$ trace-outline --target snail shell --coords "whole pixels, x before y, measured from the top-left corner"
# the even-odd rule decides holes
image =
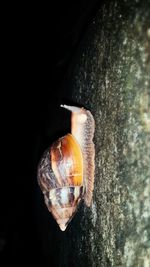
[[[49,211],[50,211],[57,222],[61,230],[64,231],[70,221],[73,217],[81,200],[84,199],[86,205],[89,207],[91,203],[94,184],[94,171],[95,167],[94,163],[95,151],[93,142],[93,138],[95,126],[94,119],[90,111],[83,108],[74,107],[65,105],[60,105],[72,112],[71,121],[71,134],[68,134],[60,138],[52,144],[50,148],[46,150],[41,159],[38,168],[38,183],[44,195],[45,203]]]

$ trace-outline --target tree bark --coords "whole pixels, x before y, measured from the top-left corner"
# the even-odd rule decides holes
[[[127,0],[121,1],[117,0],[108,3],[104,1],[100,9],[88,28],[65,79],[61,97],[85,107],[91,111],[95,119],[96,127],[94,140],[96,151],[95,184],[92,207],[88,208],[81,204],[75,216],[64,233],[58,229],[53,232],[45,234],[43,241],[46,256],[50,265],[53,260],[53,266],[104,267],[109,266],[146,267],[150,266],[150,1]],[[52,257],[53,251],[56,259]]]

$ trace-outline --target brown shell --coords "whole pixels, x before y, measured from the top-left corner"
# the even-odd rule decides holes
[[[66,229],[67,224],[71,219],[76,210],[77,206],[81,199],[83,195],[83,159],[81,150],[79,144],[71,134],[69,134],[57,140],[57,141],[52,144],[51,148],[47,150],[43,156],[39,165],[38,172],[38,181],[42,191],[43,191],[45,198],[45,203],[62,230]]]
[[[54,172],[55,176],[57,180],[57,186],[71,186],[69,185],[77,186],[81,186],[83,183],[83,159],[81,149],[75,138],[70,134],[67,135],[61,138],[53,144],[50,151],[51,154],[51,158],[52,168]]]

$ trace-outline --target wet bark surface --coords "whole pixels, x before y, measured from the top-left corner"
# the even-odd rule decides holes
[[[91,111],[95,119],[96,127],[94,140],[96,151],[95,161],[96,165],[95,176],[95,186],[92,207],[88,208],[81,204],[75,216],[65,232],[60,232],[54,221],[46,220],[47,212],[43,205],[39,213],[41,220],[39,228],[43,227],[43,242],[44,260],[53,266],[103,267],[118,266],[139,267],[150,266],[150,1],[131,1],[114,1],[110,3],[104,3],[88,28],[75,57],[67,73],[62,90],[61,98],[85,107]],[[63,109],[62,113],[66,114]]]

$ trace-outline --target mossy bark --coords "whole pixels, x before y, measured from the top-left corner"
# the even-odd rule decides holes
[[[150,1],[133,1],[127,0],[121,1],[117,0],[102,5],[95,18],[89,26],[74,60],[67,74],[62,97],[79,104],[91,110],[96,122],[96,128],[94,140],[96,151],[96,158],[95,185],[92,208],[88,208],[81,204],[77,213],[64,233],[59,232],[53,239],[59,243],[57,266],[100,267],[109,266],[146,267],[150,266]]]

